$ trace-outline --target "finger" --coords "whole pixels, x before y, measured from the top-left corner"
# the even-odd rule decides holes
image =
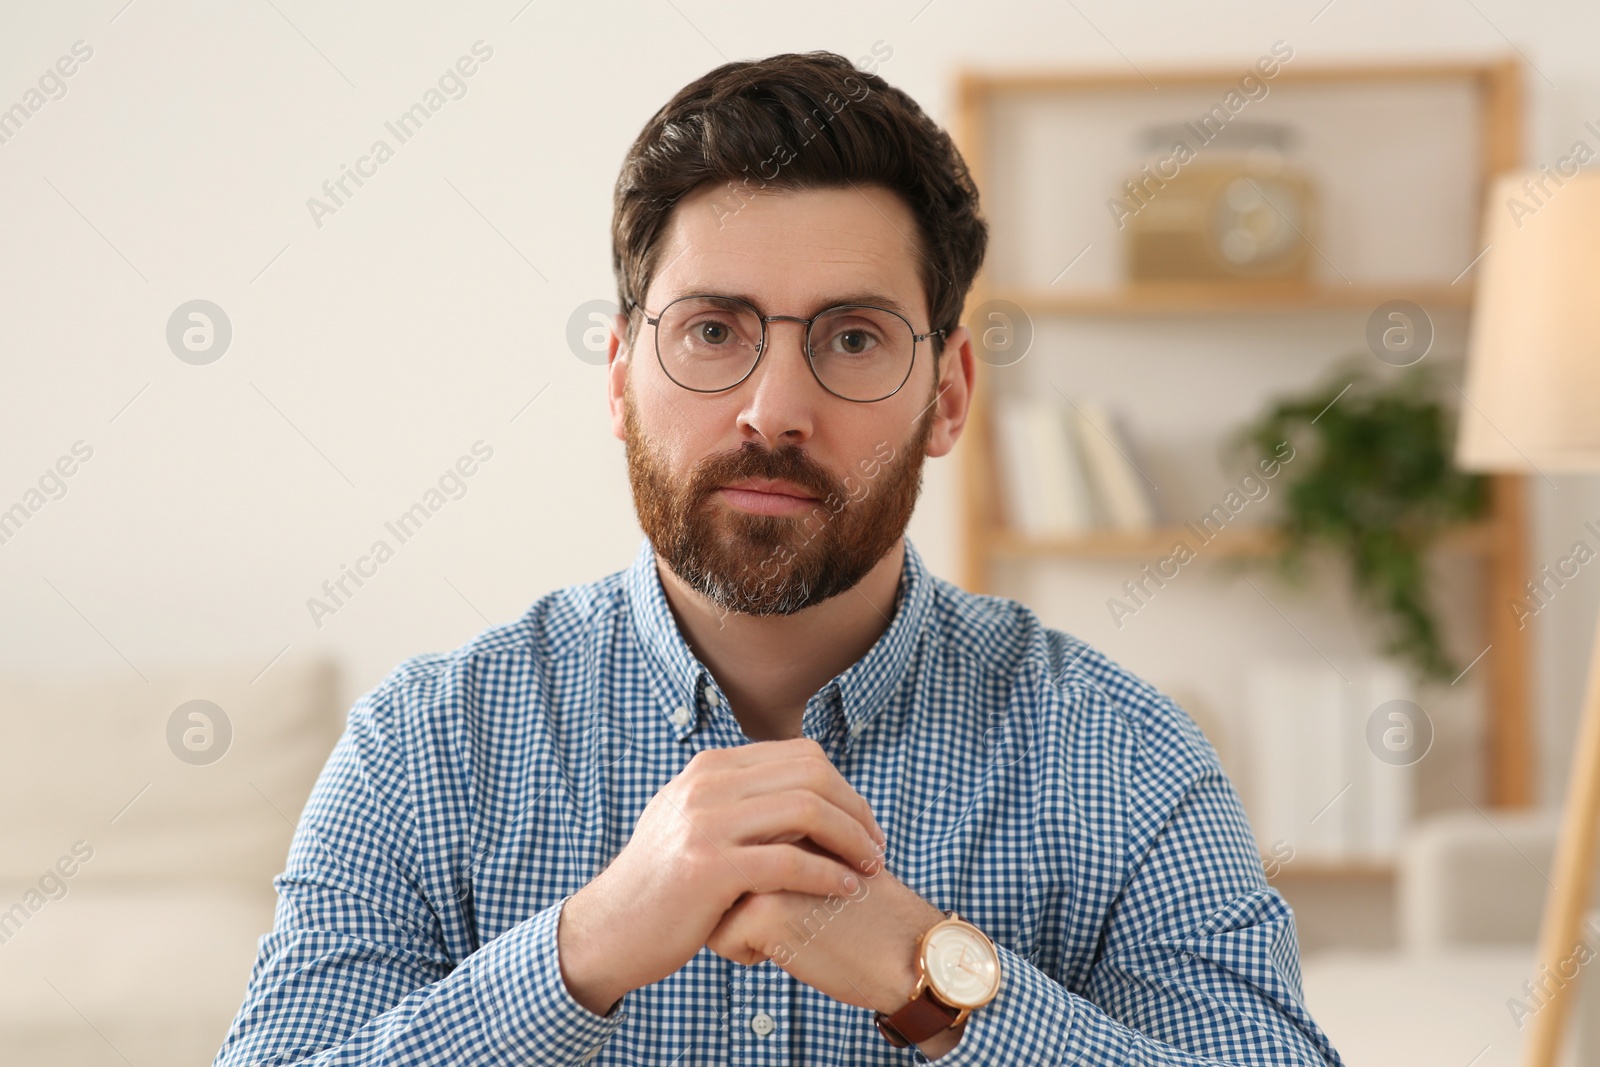
[[[864,871],[880,856],[881,850],[877,842],[857,819],[828,800],[806,789],[792,789],[787,791],[763,794],[741,803],[730,815],[728,825],[736,844],[784,843],[806,837],[838,859],[851,861]]]
[[[758,844],[736,849],[728,857],[750,892],[759,894],[785,890],[817,896],[848,895],[856,890],[846,883],[846,879],[858,879],[853,885],[859,885],[859,876],[838,859],[800,848],[793,844]]]
[[[749,918],[750,910],[736,906],[729,909],[708,936],[705,945],[716,955],[742,965],[752,966],[770,958],[760,947],[751,943],[752,923]]]
[[[874,877],[883,869],[884,851],[880,846],[869,862],[858,862],[856,873],[869,879]],[[848,862],[831,851],[823,848],[808,837],[802,837],[794,841],[795,846],[805,849],[830,857],[841,863]]]
[[[861,824],[873,841],[884,841],[885,836],[868,803],[825,757],[804,753],[776,761],[766,761],[731,772],[729,784],[734,795],[747,799],[770,793],[799,789],[810,790],[849,815]]]

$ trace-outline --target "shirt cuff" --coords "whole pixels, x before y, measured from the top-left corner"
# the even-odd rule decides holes
[[[996,945],[1001,971],[1001,984],[994,1001],[968,1015],[959,1044],[935,1060],[916,1049],[914,1063],[951,1067],[978,1067],[982,1065],[1043,1064],[1068,1061],[1068,1038],[1074,1029],[1075,999],[1059,983],[1007,947]],[[1122,1062],[1114,1053],[1110,1059],[1095,1059],[1091,1062]]]
[[[559,963],[557,934],[562,910],[569,896],[538,912],[479,949],[470,959],[473,991],[489,1031],[501,1046],[526,1063],[555,1064],[586,1062],[599,1051],[626,1019],[627,993],[606,1016],[597,1015],[574,999],[562,976]]]

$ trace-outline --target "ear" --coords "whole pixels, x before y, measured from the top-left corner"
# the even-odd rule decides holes
[[[936,411],[925,450],[927,457],[936,458],[949,453],[962,433],[970,406],[975,378],[975,362],[969,329],[964,325],[959,325],[952,330],[946,339],[937,386]]]
[[[624,339],[628,324],[628,315],[619,312],[614,318],[608,336],[608,359],[607,382],[608,400],[612,421],[613,435],[620,440],[626,441],[624,398],[631,359],[631,351]]]

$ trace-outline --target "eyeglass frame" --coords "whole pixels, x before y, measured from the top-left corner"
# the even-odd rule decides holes
[[[720,393],[736,388],[749,378],[765,356],[769,334],[767,327],[768,322],[785,321],[803,324],[805,328],[803,354],[815,380],[828,394],[853,403],[876,403],[890,398],[900,391],[913,374],[918,343],[936,336],[943,337],[948,333],[945,328],[918,334],[906,316],[890,309],[868,304],[849,303],[829,306],[810,318],[782,315],[765,315],[751,302],[742,298],[710,293],[689,293],[670,300],[653,318],[639,301],[629,299],[630,310],[641,310],[645,322],[655,328],[654,347],[663,373],[680,388],[699,393]],[[742,305],[750,310],[761,323],[761,338],[757,346],[757,355],[748,370],[735,383],[716,389],[699,389],[680,383],[667,368],[659,347],[659,323],[671,306],[686,299],[714,299]],[[904,379],[892,390],[883,396],[869,400],[860,400],[837,393],[823,382],[815,366],[811,336],[812,324],[819,319],[839,310],[852,308],[877,311],[892,315],[905,323],[913,341],[913,348]]]

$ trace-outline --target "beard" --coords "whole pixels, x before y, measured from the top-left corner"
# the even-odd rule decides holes
[[[906,442],[881,441],[868,456],[856,457],[847,476],[834,477],[795,444],[769,450],[753,442],[699,460],[685,476],[673,472],[639,432],[630,376],[624,395],[625,442],[629,476],[639,521],[658,554],[681,580],[727,612],[756,616],[791,615],[855,587],[902,537],[920,491],[925,449],[935,413],[931,403]],[[763,515],[739,510],[712,498],[719,488],[745,478],[783,479],[817,499],[811,512],[791,515]]]

